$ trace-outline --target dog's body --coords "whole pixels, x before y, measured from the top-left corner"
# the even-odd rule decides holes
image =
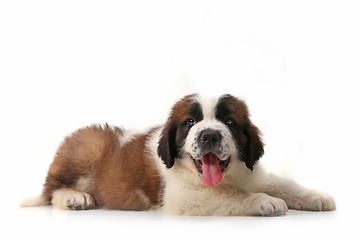
[[[22,202],[22,206],[52,205],[61,209],[79,209],[100,208],[130,210],[144,210],[162,208],[165,212],[180,215],[284,215],[288,208],[294,209],[319,211],[335,209],[335,202],[326,194],[306,189],[291,181],[266,173],[256,162],[263,154],[263,145],[259,131],[250,121],[246,104],[231,95],[224,95],[219,98],[205,98],[194,94],[186,96],[174,105],[165,126],[153,128],[143,133],[135,133],[107,126],[94,126],[81,129],[65,139],[60,147],[49,169],[42,195]]]

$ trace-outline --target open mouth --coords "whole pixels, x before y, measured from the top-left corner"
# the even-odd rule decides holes
[[[222,179],[224,169],[226,169],[230,161],[230,157],[226,160],[220,160],[214,153],[210,152],[206,154],[200,159],[193,159],[195,165],[198,170],[200,176],[203,183],[208,186],[213,186],[219,183]]]

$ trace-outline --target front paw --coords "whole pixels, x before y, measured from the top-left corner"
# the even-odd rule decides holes
[[[330,196],[324,193],[314,190],[306,190],[302,192],[288,203],[289,208],[298,210],[315,211],[332,211],[336,209],[336,205],[334,199]]]
[[[288,210],[287,206],[284,200],[267,195],[265,194],[259,193],[254,196],[254,198],[250,204],[249,210],[252,212],[248,215],[259,216],[276,216],[285,215]]]

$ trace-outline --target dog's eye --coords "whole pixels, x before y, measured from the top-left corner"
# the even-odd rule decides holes
[[[227,116],[226,116],[224,120],[225,124],[228,125],[232,125],[233,121],[231,117]]]
[[[191,118],[188,118],[186,124],[190,126],[196,125],[194,124],[196,123],[195,119]]]

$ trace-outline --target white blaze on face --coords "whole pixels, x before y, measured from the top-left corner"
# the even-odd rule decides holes
[[[225,124],[215,118],[216,108],[218,98],[198,97],[196,100],[198,101],[202,109],[203,119],[191,127],[185,140],[184,149],[185,152],[190,154],[194,160],[200,161],[201,169],[201,178],[203,183],[208,186],[213,186],[220,182],[223,176],[220,166],[220,162],[229,160],[230,156],[233,154],[236,147],[229,129]],[[221,141],[210,153],[208,149],[202,149],[200,137],[202,132],[208,130],[214,130],[220,133],[221,137]]]
[[[197,101],[198,101],[202,109],[203,116],[204,120],[210,120],[215,119],[216,110],[216,106],[219,98],[218,97],[200,96],[201,97],[197,97]]]

